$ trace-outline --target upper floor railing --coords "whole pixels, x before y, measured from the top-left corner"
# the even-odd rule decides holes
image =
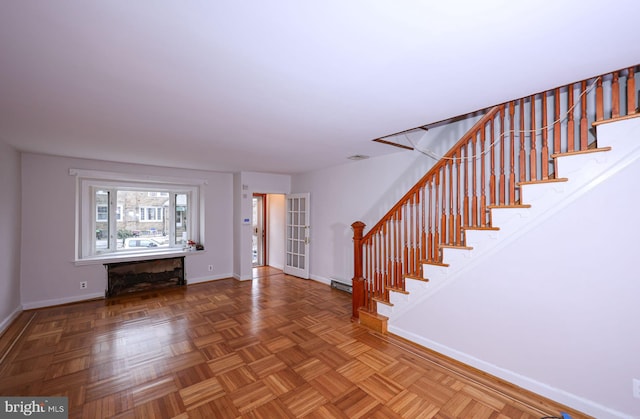
[[[636,80],[639,65],[550,90],[493,107],[430,169],[426,175],[365,234],[363,222],[353,223],[354,240],[353,317],[357,318],[359,309],[375,310],[375,300],[388,301],[389,289],[404,290],[404,276],[411,275],[421,276],[422,263],[441,263],[441,248],[448,246],[464,246],[464,229],[491,228],[488,208],[492,206],[520,206],[519,184],[530,182],[553,181],[555,170],[552,155],[584,151],[595,145],[594,132],[590,128],[594,122],[617,118],[638,113],[638,90]]]

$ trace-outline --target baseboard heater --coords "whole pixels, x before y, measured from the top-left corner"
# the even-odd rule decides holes
[[[341,282],[340,281],[332,280],[331,283],[331,287],[338,290],[344,291],[350,293],[352,293],[352,285]]]

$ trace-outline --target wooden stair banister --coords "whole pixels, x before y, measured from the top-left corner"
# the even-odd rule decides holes
[[[638,94],[636,78],[638,65],[552,89],[490,108],[453,146],[365,235],[365,224],[359,221],[352,225],[354,233],[353,318],[357,319],[361,308],[375,314],[377,301],[388,301],[390,290],[404,290],[404,278],[409,275],[421,277],[423,263],[440,264],[442,247],[465,247],[465,229],[491,229],[490,208],[524,205],[520,200],[519,184],[554,181],[554,157],[560,154],[586,152],[595,141],[594,132],[587,126],[639,113],[636,98]]]

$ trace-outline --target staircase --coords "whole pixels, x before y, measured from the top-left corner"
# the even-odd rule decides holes
[[[485,258],[503,248],[544,221],[630,161],[640,152],[633,143],[607,144],[596,140],[595,131],[607,130],[607,122],[631,119],[639,115],[637,101],[636,70],[635,66],[496,106],[488,111],[474,126],[374,227],[364,234],[364,223],[353,223],[354,240],[353,317],[364,325],[384,333],[388,326],[418,304],[429,304],[426,300],[454,282]]]
[[[463,276],[485,258],[507,246],[548,219],[598,184],[640,158],[640,142],[630,142],[627,137],[623,139],[602,135],[608,141],[599,140],[599,148],[553,156],[559,177],[551,180],[520,184],[520,198],[525,204],[510,206],[488,206],[491,228],[464,229],[464,246],[443,246],[441,263],[425,262],[422,267],[424,277],[405,276],[405,289],[401,291],[391,289],[389,293],[389,301],[378,301],[377,314],[392,320],[401,318],[413,305],[422,304],[442,287],[446,286]],[[630,126],[628,132],[636,132],[636,137],[640,139],[640,114],[636,120],[620,121]],[[606,125],[600,125],[599,131],[607,129]],[[618,120],[608,120],[612,123]]]

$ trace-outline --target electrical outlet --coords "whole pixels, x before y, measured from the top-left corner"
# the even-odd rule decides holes
[[[213,271],[213,265],[208,265],[208,271]]]
[[[640,399],[640,379],[633,379],[632,382],[633,393],[633,397],[636,398]]]
[[[80,282],[80,289],[86,289],[87,287],[87,281],[84,281]]]

